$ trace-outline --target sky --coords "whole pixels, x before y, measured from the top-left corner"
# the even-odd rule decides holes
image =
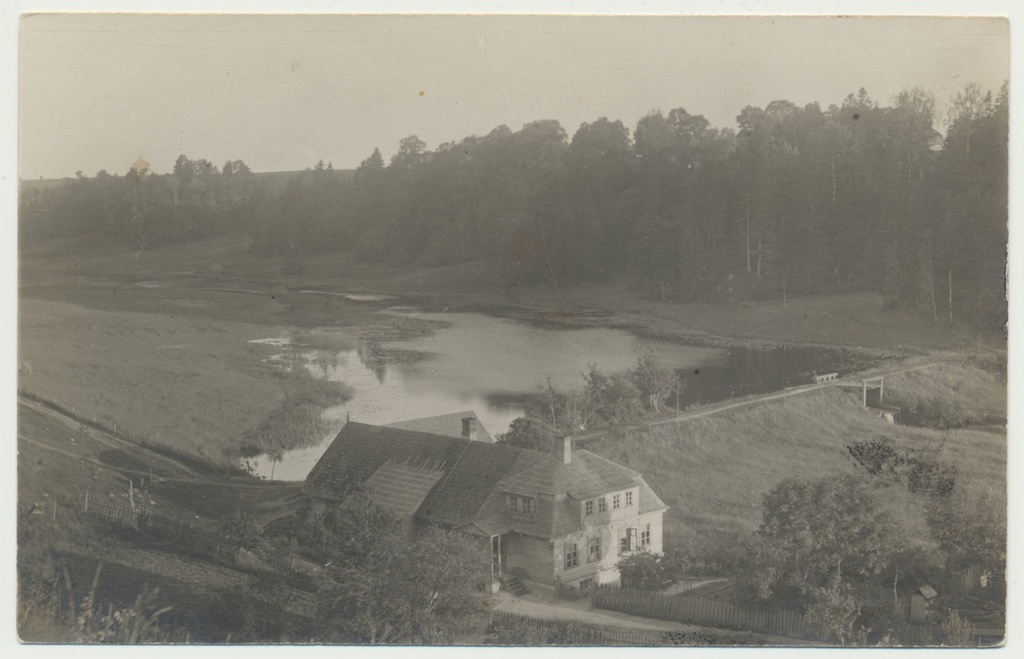
[[[179,153],[220,164],[229,159],[243,159],[255,172],[305,169],[322,159],[338,168],[354,168],[377,147],[389,159],[404,136],[418,135],[430,148],[505,124],[515,130],[531,120],[558,119],[571,137],[580,124],[605,116],[632,129],[646,112],[680,107],[705,117],[716,127],[733,126],[742,107],[783,99],[802,105],[816,101],[827,107],[862,87],[883,104],[904,88],[918,86],[933,93],[941,107],[970,81],[995,92],[1009,76],[1009,23],[1002,19],[862,17],[737,17],[369,16],[40,14],[23,17],[20,28],[19,103],[19,175],[22,179],[93,175],[101,169],[121,175],[141,156],[159,173],[170,172]]]

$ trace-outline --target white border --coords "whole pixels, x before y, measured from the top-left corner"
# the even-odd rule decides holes
[[[1011,185],[1010,208],[1011,227],[1010,290],[1017,290],[1023,264],[1018,243],[1022,151],[1021,142],[1021,51],[1016,36],[1024,4],[1013,0],[834,0],[814,2],[807,0],[653,0],[644,1],[578,0],[475,1],[471,0],[299,0],[291,3],[263,0],[110,0],[75,2],[68,0],[4,0],[0,5],[0,78],[3,82],[0,104],[0,215],[4,234],[0,244],[0,307],[8,311],[1,329],[8,348],[0,352],[0,413],[13,451],[15,432],[16,396],[17,259],[16,240],[17,180],[17,90],[18,18],[21,13],[49,11],[245,13],[398,13],[513,14],[774,15],[799,14],[1008,16],[1011,21]],[[5,560],[0,571],[0,648],[18,656],[104,656],[142,652],[148,656],[170,656],[185,650],[189,656],[236,657],[286,652],[328,657],[352,653],[383,656],[396,652],[437,657],[486,652],[506,656],[537,652],[531,649],[358,649],[312,647],[176,648],[44,647],[19,645],[15,636],[14,582],[16,462],[6,461],[6,505],[3,512],[7,535],[0,543]],[[1009,642],[1000,654],[1024,647],[1021,623],[1020,534],[1011,522],[1009,526],[1011,551],[1008,630]],[[1020,489],[1015,484],[1019,457],[1013,443],[1019,434],[1016,414],[1010,414],[1009,465],[1010,521],[1020,506]],[[1019,387],[1024,367],[1015,350],[1019,333],[1011,324],[1010,381],[1010,410],[1023,401]],[[791,649],[718,650],[687,649],[687,656],[732,656],[737,652],[756,657],[789,656]],[[561,649],[542,651],[591,658],[597,655],[621,654],[621,650]],[[930,650],[877,651],[871,656],[918,656]],[[675,650],[628,650],[631,654],[638,652],[664,654]],[[973,651],[946,651],[941,656],[952,657]],[[817,650],[809,653],[831,655],[835,651]],[[1018,307],[1011,297],[1011,319]]]

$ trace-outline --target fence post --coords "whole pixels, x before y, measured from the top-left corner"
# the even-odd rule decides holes
[[[88,511],[89,499],[89,491],[87,488],[85,491],[84,511],[86,512]]]

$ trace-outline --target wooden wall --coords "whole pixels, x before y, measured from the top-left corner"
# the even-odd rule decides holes
[[[506,568],[509,574],[546,584],[553,584],[555,571],[552,543],[550,541],[521,535],[517,533],[511,533],[501,537],[503,548],[506,555]]]

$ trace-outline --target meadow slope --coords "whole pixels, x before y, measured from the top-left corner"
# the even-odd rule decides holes
[[[859,393],[837,389],[821,390],[679,423],[679,430],[672,424],[607,437],[588,444],[586,448],[638,471],[670,507],[665,519],[665,547],[729,547],[745,541],[760,523],[763,496],[783,479],[824,477],[854,472],[857,468],[845,447],[856,441],[885,437],[901,446],[918,450],[957,467],[961,484],[1006,492],[1006,428],[992,425],[942,430],[931,428],[887,424],[879,418],[878,411],[861,407]],[[956,385],[967,404],[993,403],[1006,400],[1005,379],[966,363],[944,364],[909,378],[895,378],[894,386],[906,386],[931,379]],[[926,539],[920,498],[908,496],[898,503],[906,522],[917,537]]]

